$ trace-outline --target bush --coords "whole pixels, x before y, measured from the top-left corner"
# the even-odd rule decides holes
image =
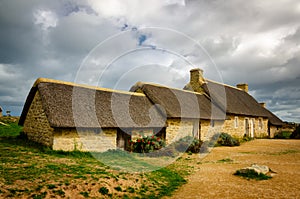
[[[180,152],[184,152],[199,153],[201,150],[201,145],[204,143],[198,139],[191,136],[187,136],[185,137],[180,139],[174,143],[174,146],[176,150]]]
[[[232,136],[227,133],[220,133],[218,138],[217,141],[216,145],[219,146],[240,146],[240,142],[236,139],[232,137]],[[215,136],[217,136],[216,134]]]
[[[147,154],[147,156],[152,157],[158,157],[162,156],[173,157],[173,158],[177,156],[178,154],[178,153],[174,147],[173,145],[169,145],[169,146],[161,148],[160,150],[150,153]]]
[[[159,137],[158,137],[154,135],[150,136],[144,136],[141,138],[139,138],[135,141],[130,140],[129,143],[130,148],[129,151],[132,151],[138,153],[148,153],[157,150],[162,149],[160,148],[165,147],[165,141]]]
[[[276,139],[289,139],[292,133],[287,131],[282,131],[278,133],[273,137]]]
[[[298,126],[295,130],[295,132],[294,130],[290,136],[291,139],[300,139],[300,126]]]

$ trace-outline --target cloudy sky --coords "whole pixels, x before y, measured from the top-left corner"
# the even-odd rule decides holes
[[[282,120],[300,122],[300,4],[299,0],[254,0],[250,1],[236,0],[147,0],[85,0],[46,1],[40,0],[0,0],[0,105],[6,110],[11,110],[14,115],[19,115],[31,86],[38,77],[44,77],[117,89],[127,90],[137,81],[154,82],[181,89],[189,80],[189,70],[194,67],[202,68],[206,78],[234,85],[241,83],[248,83],[251,94],[260,102],[266,102],[268,108],[277,114]]]

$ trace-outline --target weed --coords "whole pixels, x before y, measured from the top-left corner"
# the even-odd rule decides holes
[[[220,163],[232,163],[233,161],[233,160],[229,158],[224,158],[226,159],[221,159],[216,162]]]
[[[60,190],[55,190],[53,191],[54,193],[63,197],[65,196],[65,192],[63,190],[59,189]]]
[[[110,192],[109,191],[106,187],[101,187],[99,190],[99,191],[102,195],[106,195]]]
[[[121,186],[116,186],[118,187],[114,187],[115,190],[121,192],[122,192],[122,190]]]
[[[47,193],[48,192],[44,192],[40,194],[39,195],[35,194],[32,195],[32,198],[35,199],[42,199],[46,197]]]
[[[89,193],[85,191],[84,192],[80,192],[80,194],[84,196],[86,198],[90,197],[89,196]]]
[[[127,190],[127,192],[132,193],[136,192],[134,191],[136,190],[132,187],[128,187]]]
[[[52,184],[48,184],[46,185],[48,189],[52,189],[56,188],[56,185]]]
[[[38,187],[34,190],[39,191],[43,188],[43,185],[38,185]]]

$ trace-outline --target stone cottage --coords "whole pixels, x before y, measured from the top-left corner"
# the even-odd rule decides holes
[[[159,108],[154,106],[144,94],[111,90],[95,87],[91,87],[65,82],[40,78],[35,83],[31,89],[24,106],[20,119],[19,124],[24,126],[23,130],[29,139],[50,147],[55,150],[65,150],[67,151],[75,149],[85,151],[105,151],[109,149],[122,148],[126,148],[129,139],[136,134],[155,134],[161,137],[165,136],[165,119],[159,111]]]
[[[149,98],[151,102],[158,105],[164,110],[167,118],[166,123],[166,139],[169,143],[179,139],[186,136],[192,136],[197,138],[203,140],[209,139],[215,133],[220,132],[220,127],[226,117],[226,113],[217,106],[211,102],[209,96],[196,92],[188,91],[180,89],[172,88],[150,83],[146,83],[138,82],[129,90],[131,91],[145,94]],[[212,126],[211,121],[214,120],[215,126]]]
[[[126,149],[130,139],[138,136],[155,134],[170,143],[185,136],[193,136],[205,141],[218,132],[225,132],[240,138],[245,136],[252,137],[272,137],[280,130],[283,123],[280,119],[253,98],[248,92],[248,84],[240,84],[235,87],[205,79],[201,69],[191,69],[190,74],[190,80],[183,90],[150,83],[137,82],[128,92],[81,85],[72,83],[40,78],[34,84],[29,93],[20,118],[19,124],[24,126],[23,130],[29,139],[50,147],[56,150],[104,151],[117,148]]]
[[[238,84],[236,88],[228,85],[204,79],[203,75],[203,71],[200,69],[191,69],[190,81],[184,88],[184,89],[207,94],[212,102],[217,105],[223,110],[226,111],[226,117],[221,131],[226,132],[236,137],[241,137],[245,136],[252,137],[274,137],[274,134],[278,132],[283,124],[283,123],[278,117],[268,110],[266,108],[264,104],[263,105],[257,102],[248,92],[248,84]]]

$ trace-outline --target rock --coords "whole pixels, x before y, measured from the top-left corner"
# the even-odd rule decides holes
[[[238,170],[242,173],[246,173],[250,170],[254,170],[256,173],[261,174],[259,173],[266,174],[270,171],[270,170],[268,166],[262,165],[253,164],[251,167],[248,167]]]

